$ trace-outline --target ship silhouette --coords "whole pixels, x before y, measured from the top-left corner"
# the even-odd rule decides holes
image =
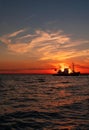
[[[55,75],[54,73],[53,75],[56,76],[79,76],[80,74],[80,72],[76,72],[75,70],[75,66],[73,62],[72,65],[72,72],[69,73],[69,68],[64,68],[63,72],[60,68]]]

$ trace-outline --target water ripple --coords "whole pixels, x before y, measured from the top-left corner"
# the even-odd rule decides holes
[[[72,76],[68,77],[64,77],[62,76],[56,77],[49,75],[0,75],[0,130],[88,130],[89,128],[89,77],[87,76],[72,77]]]

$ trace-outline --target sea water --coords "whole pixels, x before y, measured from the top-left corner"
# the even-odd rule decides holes
[[[0,75],[0,130],[89,130],[89,76],[82,76],[84,75],[78,76],[62,76],[42,75]]]

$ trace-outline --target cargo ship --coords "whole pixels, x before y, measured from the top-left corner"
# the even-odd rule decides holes
[[[76,72],[74,67],[74,63],[72,63],[72,72],[69,72],[69,68],[67,67],[68,68],[64,68],[63,72],[60,68],[57,72],[58,73],[52,74],[55,76],[79,76],[80,74],[80,72]]]

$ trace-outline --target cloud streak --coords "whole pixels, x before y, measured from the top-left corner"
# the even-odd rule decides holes
[[[8,37],[14,37],[23,32],[24,32],[24,29],[20,30],[8,35]]]
[[[26,33],[24,29],[17,31],[10,34],[5,35],[1,37],[0,38],[0,39],[6,46],[8,50],[16,54],[25,54],[25,53],[30,57],[35,57],[39,59],[40,60],[62,60],[75,57],[84,56],[89,56],[89,48],[87,48],[89,44],[89,41],[87,40],[72,40],[71,37],[65,34],[60,30],[55,32],[51,31],[47,31],[37,30],[33,33],[35,34],[28,34],[28,33],[22,36],[16,37],[17,36],[22,33]],[[86,44],[86,47],[84,48],[81,46],[85,46]],[[12,37],[14,39],[14,43],[12,39]]]

